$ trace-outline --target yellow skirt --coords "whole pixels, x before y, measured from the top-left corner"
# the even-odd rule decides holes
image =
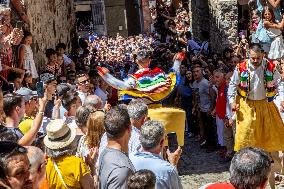
[[[243,148],[248,147],[258,147],[263,149],[269,152],[280,151],[284,151],[284,126],[277,108],[273,102],[268,102],[264,100],[255,101],[246,99],[239,96],[237,98],[237,104],[239,104],[240,108],[237,114],[236,128],[235,143],[235,151],[238,151]]]

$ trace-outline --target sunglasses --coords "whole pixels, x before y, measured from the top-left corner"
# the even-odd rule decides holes
[[[90,83],[90,80],[89,79],[79,82],[79,84],[85,84]]]

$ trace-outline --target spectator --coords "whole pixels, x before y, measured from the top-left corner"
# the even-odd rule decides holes
[[[46,167],[46,175],[49,186],[49,188],[66,188],[91,189],[95,187],[95,182],[91,175],[87,166],[84,161],[80,158],[76,157],[72,155],[76,144],[74,141],[76,135],[76,131],[74,128],[70,128],[65,124],[63,120],[54,120],[48,124],[47,129],[47,135],[44,139],[44,143],[46,147],[46,151],[49,158]]]
[[[19,73],[13,72],[14,71],[10,72],[9,71],[8,77],[7,79],[9,83],[11,88],[7,89],[7,91],[9,91],[11,93],[21,88],[24,75]]]
[[[218,93],[216,101],[216,106],[215,110],[216,114],[216,121],[217,129],[218,143],[221,148],[225,150],[224,131],[224,122],[226,114],[227,97],[226,93],[227,89],[225,75],[224,71],[222,69],[218,69],[214,71],[214,79],[215,83],[218,88]]]
[[[67,46],[66,48],[66,44],[62,43],[58,43],[56,47],[56,52],[62,56],[63,56],[64,61],[64,65],[68,67],[70,67],[71,70],[75,70],[75,65],[73,61],[65,54]]]
[[[30,175],[29,169],[30,167],[30,163],[28,159],[27,152],[26,148],[25,148],[21,146],[16,143],[8,141],[2,141],[0,144],[0,180],[3,184],[2,185],[5,185],[12,188],[13,189],[32,188],[32,182],[29,177]]]
[[[33,81],[31,72],[27,71],[26,71],[24,75],[23,81],[22,82],[22,86],[27,88],[32,89],[33,87]]]
[[[141,131],[140,140],[142,148],[134,154],[130,154],[130,158],[136,170],[146,169],[152,171],[156,176],[157,181],[156,182],[156,188],[159,189],[169,188],[170,189],[177,189],[182,188],[181,182],[177,171],[176,166],[180,157],[182,151],[180,147],[173,153],[170,153],[168,149],[167,153],[169,162],[165,161],[159,156],[162,151],[164,146],[165,134],[165,129],[162,123],[157,121],[148,121],[142,126]]]
[[[180,102],[181,107],[186,113],[187,131],[189,137],[191,137],[193,136],[192,119],[192,105],[193,91],[192,87],[193,81],[192,72],[189,70],[185,72],[185,76],[184,83],[183,81],[179,87],[178,86],[177,102]]]
[[[230,168],[230,183],[223,183],[209,184],[199,189],[218,189],[222,188],[227,189],[242,189],[247,188],[251,189],[266,188],[271,170],[271,157],[267,153],[260,149],[256,148],[249,148],[245,148],[236,153],[232,160]]]
[[[192,35],[190,31],[186,32],[185,34],[188,41],[187,42],[187,51],[190,52],[194,53],[196,56],[200,51],[201,47],[199,46],[197,42],[196,42],[192,39]]]
[[[102,101],[98,96],[94,95],[90,95],[86,97],[84,104],[84,106],[91,106],[96,109],[103,109],[103,105]]]
[[[102,106],[105,106],[107,102],[109,94],[107,90],[109,86],[102,78],[100,78],[99,83],[97,86],[95,91],[95,95],[96,95],[101,98],[102,102]]]
[[[38,99],[37,92],[35,91],[33,91],[27,88],[21,87],[17,92],[16,90],[16,94],[23,97],[25,102],[25,114],[23,118],[21,120],[19,125],[19,129],[21,130],[23,134],[26,134],[31,128],[32,127],[35,116],[38,110]]]
[[[198,112],[195,114],[199,115],[198,119],[199,119],[200,132],[201,138],[200,143],[201,147],[208,147],[208,150],[214,150],[216,144],[215,143],[215,134],[212,117],[211,117],[209,111],[210,113],[211,102],[209,92],[209,81],[203,77],[203,69],[198,65],[196,65],[193,69],[193,73],[195,81],[194,80],[193,86],[195,102],[194,103],[194,112]]]
[[[34,141],[41,126],[45,109],[45,108],[47,101],[47,93],[45,93],[45,97],[39,99],[39,107],[38,112],[34,120],[33,125],[29,131],[24,135],[18,127],[20,121],[23,117],[25,112],[25,102],[23,97],[21,96],[16,96],[9,94],[4,96],[4,101],[3,106],[6,117],[6,127],[12,131],[17,135],[18,139],[18,143],[21,145],[31,145]]]
[[[141,145],[139,139],[140,135],[140,131],[141,127],[148,118],[148,106],[141,100],[132,100],[129,104],[127,108],[131,123],[132,128],[131,132],[131,136],[128,145],[128,152],[129,154],[137,151],[138,147]],[[99,152],[101,153],[103,150],[107,145],[107,133],[105,133],[102,137]]]
[[[156,176],[155,175],[152,171],[148,170],[142,170],[138,171],[128,179],[128,189],[155,189],[156,180]]]
[[[63,106],[67,111],[65,114],[66,122],[67,123],[69,127],[76,128],[77,128],[76,121],[75,123],[76,110],[82,105],[80,97],[79,97],[77,92],[69,91],[63,96],[62,102]]]
[[[70,85],[66,83],[62,83],[62,84],[57,85],[56,90],[56,100],[55,100],[52,114],[52,118],[58,119],[62,119],[66,116],[64,116],[67,111],[62,105],[62,99],[63,95],[64,95],[69,91],[73,91],[73,87]]]
[[[78,91],[77,91],[82,103],[84,103],[86,98],[89,94],[90,86],[89,76],[85,73],[81,72],[82,73],[78,73],[76,77],[76,82]]]
[[[135,171],[134,167],[128,157],[128,144],[131,134],[131,124],[129,116],[125,107],[120,105],[117,107],[112,109],[106,113],[105,118],[105,128],[107,136],[108,142],[107,146],[101,153],[99,160],[99,188],[123,189],[127,188],[127,180]]]
[[[30,180],[32,181],[32,185],[31,189],[38,189],[40,185],[40,184],[43,180],[44,179],[46,166],[45,165],[45,159],[44,154],[42,150],[36,147],[32,146],[27,146],[27,155],[31,166],[30,169]]]
[[[32,49],[30,45],[31,45],[33,41],[32,34],[28,32],[24,32],[24,37],[23,37],[21,45],[19,46],[18,61],[18,68],[25,69],[25,70],[30,72],[32,76],[33,80],[34,79],[38,78],[38,74],[35,63]]]
[[[40,75],[40,81],[43,82],[44,87],[48,95],[47,98],[48,101],[45,113],[45,115],[47,118],[51,118],[52,116],[52,110],[54,106],[54,101],[53,96],[57,95],[56,94],[56,91],[57,83],[56,79],[53,74],[46,72],[45,72]]]
[[[62,74],[60,73],[58,73],[59,67],[57,64],[57,55],[55,50],[50,48],[51,49],[47,49],[45,55],[46,53],[46,56],[48,60],[48,61],[45,68],[45,72],[48,72],[54,75],[55,78],[60,75]]]
[[[95,111],[90,106],[88,107],[82,107],[77,110],[81,109],[78,113],[78,118],[84,122],[85,122],[85,115],[88,115],[85,125],[85,129],[83,125],[80,125],[81,128],[83,132],[85,132],[78,144],[76,155],[78,157],[82,157],[89,166],[91,170],[92,175],[96,175],[96,169],[95,165],[97,164],[98,151],[100,144],[100,140],[102,136],[105,131],[104,126],[104,117],[105,115],[103,111],[99,110]],[[95,156],[93,160],[91,162],[89,159],[89,154],[94,152]]]

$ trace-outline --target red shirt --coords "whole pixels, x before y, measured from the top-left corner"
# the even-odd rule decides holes
[[[212,184],[206,187],[205,189],[236,189],[234,186],[229,183],[215,183],[217,184]]]
[[[220,119],[224,119],[226,114],[226,103],[227,101],[225,92],[226,82],[224,82],[218,89],[218,93],[216,101],[216,114]]]

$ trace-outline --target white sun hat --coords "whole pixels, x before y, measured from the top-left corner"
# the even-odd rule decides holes
[[[64,120],[60,119],[57,119],[52,121],[47,125],[46,130],[47,134],[44,139],[44,143],[46,147],[53,150],[60,149],[61,149],[68,146],[74,141],[76,134],[76,129],[68,127]]]

